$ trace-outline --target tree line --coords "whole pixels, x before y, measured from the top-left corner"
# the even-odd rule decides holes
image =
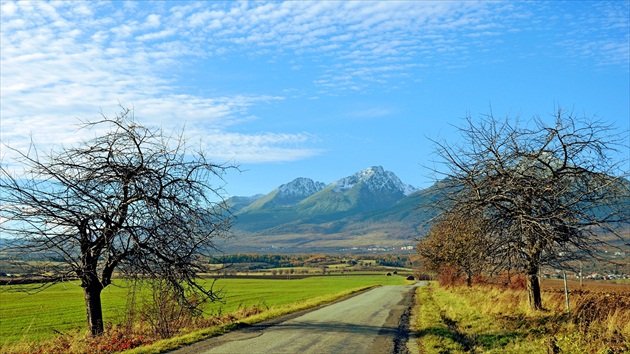
[[[401,267],[413,267],[413,261],[409,255],[398,255],[392,254],[376,255],[358,255],[353,257],[349,257],[344,255],[330,255],[294,254],[290,255],[286,254],[230,254],[214,258],[211,263],[215,264],[236,265],[246,263],[263,264],[267,267],[281,268],[290,267],[300,267],[319,264],[326,264],[347,263],[351,265],[357,265],[362,260],[374,260],[376,264],[380,266]]]

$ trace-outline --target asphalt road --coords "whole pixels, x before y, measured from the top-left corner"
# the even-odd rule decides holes
[[[208,353],[226,353],[231,354],[244,353],[347,353],[400,354],[414,352],[407,347],[410,308],[413,304],[414,284],[405,286],[387,286],[379,287],[341,301],[289,319],[255,325],[197,343],[173,352],[177,354]]]

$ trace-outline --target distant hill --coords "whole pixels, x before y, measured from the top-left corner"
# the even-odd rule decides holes
[[[259,194],[254,196],[238,196],[232,197],[227,200],[227,205],[233,212],[237,212],[250,205],[257,200],[264,196],[263,194]]]

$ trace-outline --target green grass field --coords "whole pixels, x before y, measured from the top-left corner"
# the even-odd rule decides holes
[[[30,295],[7,291],[8,287],[0,290],[0,347],[5,343],[17,342],[22,340],[36,341],[54,337],[61,333],[85,331],[85,308],[82,290],[76,281],[62,284],[58,284],[42,292]],[[305,301],[305,300],[344,292],[350,290],[376,285],[384,285],[405,284],[404,276],[369,275],[361,276],[320,276],[301,279],[218,279],[213,288],[222,292],[225,303],[209,303],[204,310],[210,315],[218,313],[226,314],[244,307],[258,306],[264,309],[274,309]],[[102,297],[103,303],[104,319],[106,323],[120,323],[123,318],[130,288],[128,283],[119,280],[104,290]]]

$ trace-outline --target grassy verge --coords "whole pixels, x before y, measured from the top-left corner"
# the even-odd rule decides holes
[[[547,311],[529,311],[525,290],[503,289],[485,286],[442,288],[433,283],[429,287],[418,287],[415,329],[421,353],[467,353],[472,352],[501,353],[626,353],[630,351],[630,294],[584,291],[574,291],[571,295],[574,310],[567,316],[564,305],[564,294],[552,289],[543,292],[543,302]]]
[[[101,352],[111,352],[141,343],[154,342],[151,346],[136,350],[140,352],[160,352],[228,331],[242,324],[252,323],[322,304],[371,286],[406,283],[404,278],[396,276],[375,275],[371,276],[323,276],[292,280],[270,279],[218,279],[213,288],[222,293],[224,302],[206,304],[205,313],[207,328],[190,328],[180,332],[174,338],[158,341],[141,336],[115,334],[105,339],[114,343],[94,343],[85,332],[85,312],[81,288],[76,284],[60,284],[38,294],[28,295],[4,291],[0,293],[0,352],[44,352],[54,346],[65,352],[89,352],[97,346]],[[104,318],[108,328],[118,329],[124,321],[128,295],[132,288],[122,281],[118,286],[110,287],[103,293]]]

